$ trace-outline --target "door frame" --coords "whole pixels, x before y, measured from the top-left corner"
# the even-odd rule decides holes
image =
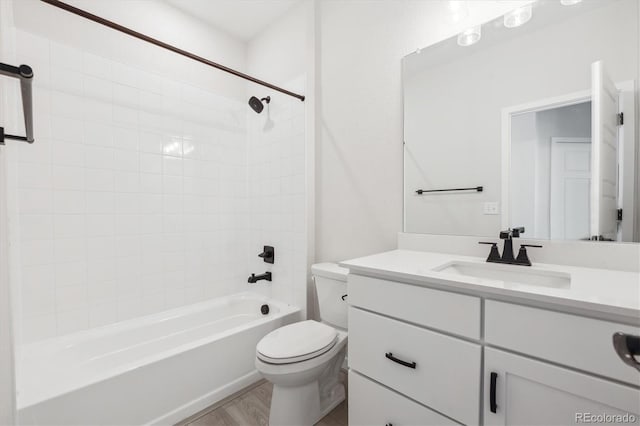
[[[551,137],[550,162],[551,169],[550,184],[550,190],[549,213],[548,211],[549,219],[549,238],[552,239],[551,236],[552,223],[553,204],[551,201],[553,198],[553,181],[552,177],[553,175],[554,147],[557,147],[557,144],[563,143],[567,144],[576,143],[586,143],[591,144],[592,138],[588,137]]]
[[[509,196],[511,184],[511,117],[519,114],[542,111],[591,101],[592,95],[590,90],[584,90],[553,97],[545,98],[530,102],[506,107],[501,110],[501,229],[508,229],[511,215]],[[622,129],[623,150],[621,154],[623,159],[622,167],[628,170],[638,163],[640,159],[640,149],[637,145],[636,138],[636,83],[632,80],[617,82],[616,86],[620,92],[619,112],[624,111],[624,125]],[[640,215],[636,214],[640,211],[640,170],[636,169],[622,177],[623,181],[622,199],[623,217],[629,220],[622,220],[622,238],[628,241],[640,241]]]
[[[511,212],[509,195],[511,186],[511,117],[517,115],[526,113],[537,112],[591,101],[591,90],[584,90],[554,97],[545,98],[522,104],[506,107],[501,110],[502,137],[501,138],[501,229],[507,230],[509,227]]]

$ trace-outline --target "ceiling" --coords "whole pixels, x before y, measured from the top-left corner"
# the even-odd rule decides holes
[[[281,16],[290,8],[302,0],[165,0],[170,4],[183,11],[206,22],[211,25],[228,33],[236,38],[247,41],[254,37],[264,29],[272,22]]]

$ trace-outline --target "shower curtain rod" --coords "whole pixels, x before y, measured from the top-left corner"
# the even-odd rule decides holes
[[[305,96],[287,90],[220,64],[156,39],[123,26],[114,22],[93,14],[81,9],[58,0],[40,0],[50,5],[64,10],[115,30],[165,49],[212,67],[223,71],[252,82],[296,98],[302,101],[305,101]]]

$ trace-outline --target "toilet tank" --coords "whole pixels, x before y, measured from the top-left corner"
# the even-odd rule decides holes
[[[341,267],[334,263],[321,263],[312,265],[311,270],[314,279],[318,301],[321,321],[338,328],[345,330],[347,329],[347,314],[348,308],[346,296],[347,292],[347,281],[348,269]]]

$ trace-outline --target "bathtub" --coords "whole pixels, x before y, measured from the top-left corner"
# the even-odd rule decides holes
[[[262,337],[272,330],[300,319],[300,309],[251,293],[241,293],[106,326],[22,346],[17,353],[18,423],[29,425],[106,425],[173,424],[259,380],[254,364],[255,346]],[[268,304],[270,309],[266,316],[261,313],[262,304]]]

